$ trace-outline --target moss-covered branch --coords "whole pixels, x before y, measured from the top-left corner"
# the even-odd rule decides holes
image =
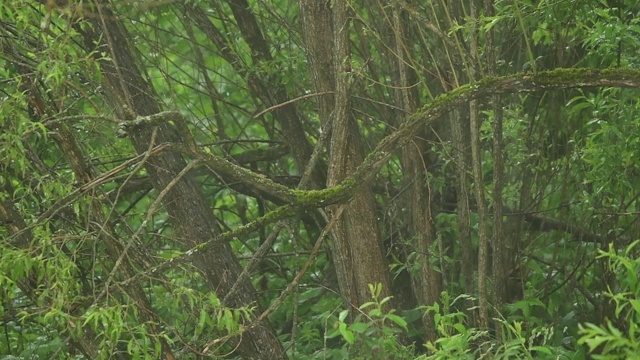
[[[465,85],[438,97],[409,118],[399,129],[382,140],[373,152],[369,154],[355,172],[348,177],[340,184],[328,189],[312,191],[295,191],[297,204],[308,208],[325,206],[346,201],[351,198],[357,189],[370,181],[389,158],[393,152],[406,144],[416,135],[420,128],[433,123],[453,109],[472,100],[499,94],[542,91],[547,90],[586,87],[620,87],[631,88],[640,87],[640,71],[628,69],[609,69],[605,70],[580,68],[582,69],[559,69],[533,74],[517,74],[500,77],[488,77],[477,82]]]
[[[640,71],[628,69],[608,69],[604,70],[580,68],[576,69],[566,69],[562,68],[533,74],[517,74],[500,77],[488,77],[477,82],[465,85],[438,97],[431,103],[424,107],[411,117],[393,133],[389,135],[380,142],[374,151],[370,153],[352,175],[343,181],[342,185],[341,199],[352,194],[355,188],[366,183],[378,172],[380,168],[389,158],[393,152],[408,143],[422,127],[432,124],[453,109],[472,100],[490,96],[496,94],[503,94],[587,87],[610,87],[633,88],[640,87]],[[332,199],[325,199],[325,203],[317,206],[333,203]]]
[[[186,146],[175,145],[174,149],[201,160],[213,171],[241,182],[252,188],[268,194],[284,203],[300,208],[315,208],[348,201],[359,187],[371,180],[393,152],[408,143],[422,127],[431,124],[453,109],[472,100],[498,94],[529,92],[585,87],[624,87],[629,88],[640,87],[640,71],[628,69],[615,69],[561,68],[534,74],[519,73],[500,77],[488,77],[476,82],[462,86],[438,97],[409,118],[399,129],[382,140],[357,169],[339,185],[327,189],[303,191],[290,189],[264,176],[237,165],[219,156],[210,153],[203,149],[190,145],[191,141],[186,141]],[[183,137],[191,135],[186,133],[186,125],[181,114],[174,112],[167,112],[138,119],[122,125],[129,131],[133,128],[144,125],[154,125],[164,121],[175,121]]]
[[[171,267],[188,260],[197,253],[211,246],[241,237],[261,227],[295,215],[302,211],[348,201],[358,189],[372,179],[392,153],[409,142],[422,127],[433,123],[454,108],[473,100],[496,94],[527,92],[583,87],[640,87],[640,71],[624,69],[601,70],[593,69],[557,69],[551,71],[534,74],[518,74],[493,78],[486,78],[476,83],[465,85],[439,97],[412,116],[393,133],[383,139],[356,170],[339,185],[324,190],[292,190],[274,182],[269,179],[214,155],[188,147],[177,148],[182,151],[202,160],[215,171],[224,172],[249,185],[272,194],[288,203],[247,224],[209,240],[186,252],[150,270],[151,273]],[[127,280],[118,286],[128,285],[144,279],[146,275],[140,274]]]

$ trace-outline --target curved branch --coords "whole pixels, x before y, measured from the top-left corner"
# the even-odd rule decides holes
[[[389,158],[394,151],[407,144],[417,133],[421,127],[432,124],[453,109],[472,100],[498,94],[504,94],[587,87],[607,87],[636,88],[640,87],[640,71],[628,69],[569,69],[561,68],[535,74],[516,74],[500,77],[489,77],[476,82],[462,86],[438,97],[431,103],[424,107],[411,117],[393,133],[384,138],[352,175],[343,181],[341,185],[347,187],[351,193],[359,186],[365,183],[372,178]],[[325,200],[331,204],[331,199]]]
[[[420,128],[432,124],[453,109],[472,100],[500,94],[531,92],[586,87],[610,87],[633,88],[640,87],[640,71],[628,69],[608,69],[604,70],[583,68],[575,69],[560,68],[535,74],[515,74],[499,77],[488,77],[476,82],[462,86],[438,97],[413,115],[393,133],[384,138],[355,171],[338,185],[322,190],[292,190],[265,177],[192,145],[192,140],[185,145],[171,144],[173,149],[203,161],[212,170],[226,175],[249,186],[270,194],[288,204],[305,209],[315,208],[340,203],[348,202],[358,189],[372,179],[391,156],[393,152],[404,146],[416,135]],[[151,120],[135,120],[127,126],[138,126],[151,122],[156,123],[160,118],[177,120],[175,124],[181,131],[183,137],[191,137],[186,133],[184,121],[180,113],[171,111],[153,115]]]
[[[145,273],[153,273],[187,261],[196,254],[209,247],[246,235],[260,227],[298,214],[302,211],[334,204],[347,202],[359,188],[371,180],[386,161],[391,157],[392,153],[406,144],[415,136],[421,127],[432,124],[454,108],[473,100],[496,94],[502,94],[585,87],[616,87],[631,88],[640,87],[640,71],[624,69],[599,70],[594,69],[558,69],[536,74],[518,74],[501,77],[489,78],[457,88],[449,93],[440,96],[412,116],[393,133],[384,138],[355,171],[338,185],[322,190],[291,190],[264,177],[206,152],[177,146],[180,150],[191,155],[220,170],[221,165],[232,173],[236,172],[237,179],[250,186],[254,186],[264,191],[275,190],[274,195],[290,203],[282,206],[250,223],[211,239],[151,269]],[[118,284],[123,287],[142,280],[146,276],[143,272]]]

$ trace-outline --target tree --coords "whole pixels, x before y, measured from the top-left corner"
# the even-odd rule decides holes
[[[599,323],[630,329],[634,317],[623,311],[621,295],[604,302],[602,295],[618,286],[635,291],[634,285],[621,282],[607,261],[637,239],[638,157],[636,115],[638,29],[631,3],[606,4],[586,1],[573,13],[562,4],[525,2],[363,2],[214,0],[178,3],[104,2],[8,2],[0,14],[2,73],[0,193],[0,282],[2,286],[3,356],[58,358],[203,358],[221,356],[262,359],[360,356],[367,358],[420,355],[410,344],[425,345],[423,357],[562,353],[562,341],[569,338],[574,356],[588,350],[616,353],[610,346],[598,349]],[[572,340],[587,321],[582,333],[597,340]]]

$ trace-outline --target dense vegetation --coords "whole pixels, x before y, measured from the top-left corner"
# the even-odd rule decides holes
[[[207,358],[318,359],[627,359],[640,358],[640,220],[640,6],[631,0],[532,1],[528,0],[443,1],[239,0],[151,1],[5,0],[0,8],[0,359],[203,359]]]

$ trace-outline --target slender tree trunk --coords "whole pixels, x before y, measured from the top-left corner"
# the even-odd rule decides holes
[[[488,287],[489,269],[489,219],[485,196],[484,181],[482,171],[482,159],[480,139],[480,126],[481,122],[479,100],[473,100],[469,103],[472,168],[474,186],[479,225],[478,230],[478,306],[479,326],[484,329],[489,329],[489,313],[490,295]],[[469,79],[476,80],[483,76],[484,69],[480,61],[479,48],[479,36],[477,28],[478,17],[477,0],[470,0],[470,17],[475,20],[470,23],[470,34],[469,38],[470,56],[473,65],[468,70]]]
[[[471,240],[470,206],[469,179],[468,171],[470,171],[469,156],[468,135],[465,136],[463,116],[460,109],[455,109],[451,114],[451,122],[452,139],[454,150],[454,157],[456,160],[456,196],[458,220],[458,230],[459,244],[461,251],[461,278],[463,287],[469,291],[474,288],[473,283],[474,264]]]
[[[503,101],[500,95],[492,96],[493,124],[493,180],[494,184],[493,195],[493,231],[491,244],[492,246],[492,271],[493,297],[493,305],[498,311],[502,311],[502,305],[504,304],[507,285],[507,274],[510,265],[507,260],[507,255],[512,247],[506,241],[504,233],[503,219],[503,203],[502,194],[505,180],[504,173],[503,124]],[[486,54],[488,75],[493,76],[497,76],[494,37],[494,31],[492,27],[487,34],[486,43]],[[493,0],[484,0],[485,16],[493,16],[494,12],[493,4]],[[496,331],[500,331],[501,327],[496,325]]]
[[[285,87],[277,78],[275,73],[264,73],[255,71],[255,68],[269,66],[274,60],[269,49],[270,45],[260,28],[257,20],[246,0],[227,0],[226,2],[231,9],[242,37],[251,50],[251,64],[247,65],[238,55],[231,50],[234,46],[228,42],[226,37],[212,22],[203,8],[192,4],[184,5],[185,15],[184,20],[195,24],[219,50],[222,56],[234,69],[237,73],[246,79],[249,91],[254,99],[259,99],[267,107],[274,107],[272,112],[275,120],[279,122],[281,131],[286,139],[299,172],[302,173],[307,166],[313,150],[311,145],[306,136],[300,112],[296,108],[295,102],[282,106],[290,100]],[[325,175],[317,164],[312,170],[311,187],[316,188],[321,186],[325,179]]]
[[[479,112],[477,100],[472,100],[470,104],[471,134],[471,141],[472,163],[474,186],[477,207],[479,226],[478,265],[478,300],[479,326],[484,329],[488,329],[489,323],[489,318],[488,307],[490,302],[488,293],[487,284],[489,257],[489,244],[488,221],[486,201],[484,191],[481,156],[479,126]]]
[[[349,84],[351,79],[349,37],[349,26],[347,2],[340,1],[335,3],[329,9],[329,2],[318,0],[307,0],[300,3],[303,20],[307,53],[312,69],[316,92],[334,91],[333,104],[321,98],[319,102],[321,119],[323,123],[331,122],[331,134],[327,186],[337,185],[359,165],[363,158],[359,132],[351,111]],[[368,284],[382,284],[381,297],[390,296],[391,284],[377,225],[373,195],[367,187],[363,187],[353,198],[336,227],[334,239],[330,246],[342,296],[347,304],[356,308],[363,303],[372,300]],[[390,309],[394,305],[390,302],[386,304]]]
[[[416,137],[411,143],[403,148],[402,154],[403,172],[406,183],[411,184],[407,193],[408,207],[410,214],[410,232],[413,236],[414,250],[418,255],[417,260],[420,265],[420,270],[412,283],[414,292],[420,305],[432,305],[439,300],[441,289],[440,273],[435,270],[433,251],[436,237],[432,213],[432,197],[427,178],[427,160],[425,156],[426,148],[423,141]],[[396,94],[397,102],[403,110],[403,114],[412,114],[416,112],[418,102],[415,92],[411,91],[415,76],[413,76],[413,69],[409,67],[408,46],[406,39],[407,17],[399,8],[393,8],[393,24],[396,46],[395,51],[398,77],[396,87]],[[423,321],[428,338],[431,342],[436,340],[436,333],[432,316],[428,315],[423,317]]]
[[[94,32],[82,29],[87,50],[93,50],[95,43],[101,50],[109,52],[109,60],[101,60],[101,66],[109,96],[119,118],[132,119],[136,116],[156,114],[160,109],[155,99],[153,89],[142,77],[137,68],[128,43],[129,37],[116,15],[109,12],[107,8],[99,7],[99,17],[93,21]],[[182,240],[185,247],[191,248],[218,235],[219,231],[216,220],[191,176],[187,174],[183,179],[175,184],[163,201],[176,229],[177,238]],[[203,275],[210,289],[218,293],[221,298],[229,291],[242,270],[229,245],[225,243],[206,250],[196,256],[195,264]],[[283,348],[269,324],[265,322],[243,334],[242,339],[238,339],[237,350],[245,359],[286,359]],[[148,159],[145,168],[155,189],[161,192],[185,168],[186,163],[177,153],[164,152]],[[159,124],[155,130],[148,126],[139,128],[129,134],[136,151],[141,154],[147,151],[153,132],[157,131],[156,142],[183,142],[189,139],[182,139],[175,128],[166,123]],[[258,303],[256,293],[248,279],[239,288],[226,305],[232,307],[254,306]]]
[[[114,268],[111,274],[122,273],[126,279],[134,276],[134,270],[131,266],[128,258],[135,261],[136,246],[119,241],[111,222],[107,218],[102,209],[104,205],[94,196],[90,212],[92,229],[105,246],[107,252],[114,264]],[[84,185],[90,184],[94,177],[89,164],[84,161],[87,157],[81,149],[76,139],[64,123],[55,126],[54,132],[62,152],[68,160],[78,181]],[[161,344],[161,354],[157,354],[161,359],[173,360],[174,356],[167,342],[161,334],[157,326],[158,322],[154,315],[154,312],[141,286],[137,284],[124,289],[139,308],[139,315],[147,327],[150,335],[155,337]],[[135,242],[137,239],[131,238],[128,242]],[[143,264],[142,260],[136,262]],[[115,280],[110,278],[106,281]],[[108,282],[105,287],[109,286]],[[100,224],[98,226],[92,224]]]

